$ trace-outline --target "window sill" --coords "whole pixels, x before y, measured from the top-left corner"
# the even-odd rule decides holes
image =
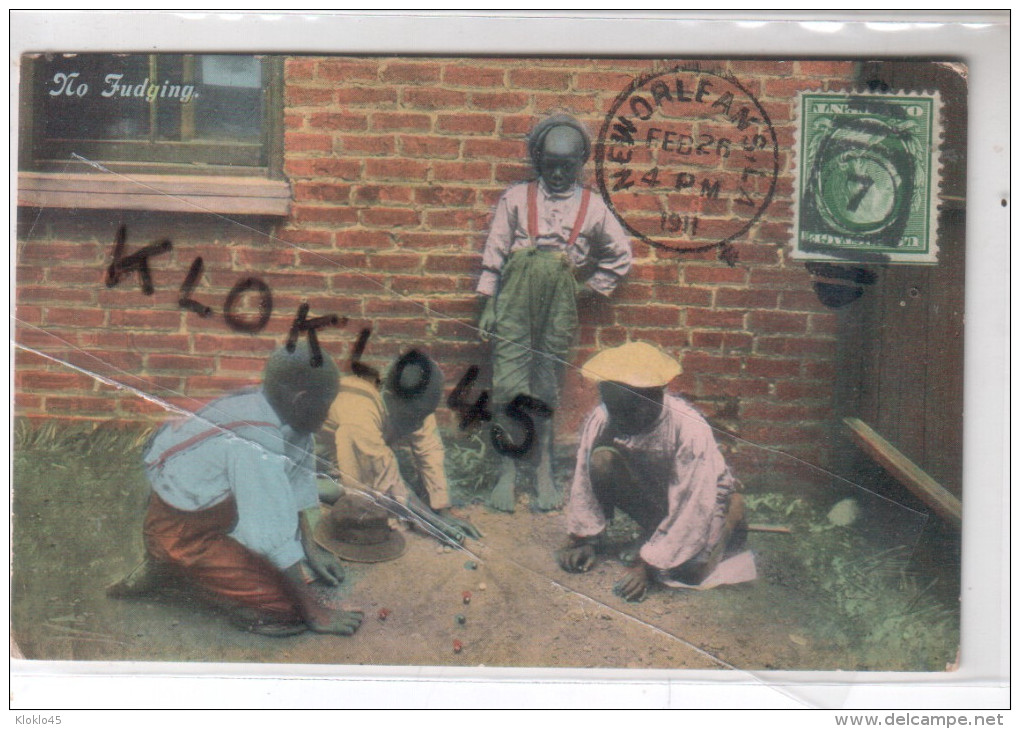
[[[18,206],[96,209],[109,209],[247,215],[288,216],[290,207],[291,193],[288,181],[255,177],[228,177],[138,174],[127,177],[99,174],[20,172],[18,180]]]

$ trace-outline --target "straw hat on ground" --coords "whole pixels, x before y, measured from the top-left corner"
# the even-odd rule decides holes
[[[365,495],[349,491],[343,493],[333,506],[324,512],[314,530],[314,538],[317,543],[340,558],[349,561],[371,563],[393,560],[403,554],[406,546],[403,535],[391,528],[388,523],[390,514]]]

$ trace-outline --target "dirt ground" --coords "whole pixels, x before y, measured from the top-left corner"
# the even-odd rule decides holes
[[[348,565],[348,578],[335,597],[338,603],[366,611],[364,626],[352,639],[310,634],[279,640],[246,634],[234,629],[225,616],[181,593],[170,593],[154,603],[107,600],[101,588],[123,572],[91,564],[85,571],[95,577],[77,591],[57,574],[47,582],[50,593],[28,616],[22,611],[18,645],[26,656],[79,660],[145,660],[289,662],[308,663],[664,668],[771,667],[838,662],[823,645],[800,645],[788,637],[804,630],[794,614],[766,597],[767,583],[698,592],[655,590],[643,604],[626,604],[611,594],[622,567],[617,561],[603,561],[588,575],[570,575],[558,570],[549,547],[563,540],[563,518],[560,514],[540,515],[523,508],[513,515],[494,514],[477,505],[464,512],[486,534],[483,545],[472,545],[473,555],[460,550],[443,551],[432,538],[408,532],[406,553],[396,561],[373,565]],[[768,612],[750,609],[753,603],[773,604]],[[499,556],[509,545],[514,545],[512,559]],[[391,611],[385,622],[376,617],[382,607]],[[465,646],[459,655],[452,650],[455,638]],[[463,592],[471,592],[470,604],[463,604]],[[474,571],[464,566],[469,560],[478,564]],[[455,616],[464,615],[466,623],[459,626]],[[130,560],[117,560],[126,570]]]
[[[821,591],[796,545],[816,532],[827,538],[836,531],[797,520],[792,534],[752,533],[748,541],[758,563],[758,581],[704,591],[654,588],[643,603],[625,603],[611,592],[624,567],[608,553],[591,573],[572,575],[558,569],[552,551],[564,541],[564,515],[531,512],[524,494],[515,514],[492,513],[481,503],[466,504],[461,511],[484,532],[483,541],[467,543],[468,550],[446,550],[421,532],[407,532],[407,552],[395,561],[372,565],[347,564],[347,580],[328,597],[338,605],[365,610],[364,626],[351,638],[306,633],[290,638],[265,638],[236,630],[226,616],[186,593],[172,592],[154,601],[123,601],[106,598],[103,588],[131,570],[142,554],[140,527],[145,501],[144,479],[130,448],[114,447],[102,458],[90,451],[76,458],[74,448],[91,449],[92,445],[16,447],[12,589],[13,638],[24,657],[55,660],[165,661],[401,665],[673,668],[941,670],[956,652],[951,629],[944,639],[934,640],[924,624],[945,613],[939,604],[886,627],[896,633],[892,642],[862,612],[863,622],[832,592]],[[867,598],[885,613],[884,594]],[[390,612],[384,621],[377,617],[383,607]],[[464,591],[471,592],[470,605],[462,601]],[[455,653],[454,639],[464,646]]]

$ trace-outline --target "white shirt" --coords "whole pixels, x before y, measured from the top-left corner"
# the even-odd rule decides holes
[[[534,242],[529,236],[527,203],[529,182],[512,185],[500,199],[483,251],[482,272],[477,288],[478,293],[493,296],[498,290],[501,272],[510,255],[518,249],[534,246],[564,251],[575,268],[593,269],[585,284],[608,297],[630,269],[632,255],[630,238],[612,212],[597,194],[591,194],[587,210],[573,245],[567,247],[581,206],[582,188],[579,184],[562,194],[550,193],[542,181],[537,184],[537,230]]]
[[[620,452],[642,480],[642,488],[664,490],[667,504],[667,513],[656,530],[640,550],[640,556],[648,564],[661,570],[679,566],[718,541],[730,495],[737,485],[719,450],[709,425],[695,409],[680,397],[666,393],[661,414],[650,430],[638,435],[605,437],[609,416],[603,405],[596,408],[583,425],[576,467],[566,512],[569,534],[582,537],[599,535],[606,527],[605,515],[593,491],[589,471],[589,459],[593,448],[600,445],[611,446]]]

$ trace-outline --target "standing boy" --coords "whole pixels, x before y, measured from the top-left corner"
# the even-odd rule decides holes
[[[537,398],[551,408],[557,407],[563,367],[578,324],[578,300],[590,296],[608,297],[631,268],[631,241],[604,201],[578,182],[584,164],[590,155],[590,141],[583,126],[569,115],[554,115],[537,124],[528,137],[528,152],[539,179],[510,186],[499,202],[483,252],[482,273],[476,290],[485,298],[479,323],[483,339],[493,338],[493,401],[498,415],[504,415],[507,404],[520,394]],[[552,474],[553,433],[551,417],[534,416],[535,438],[527,459],[503,457],[498,481],[488,501],[493,508],[511,513],[515,508],[515,484],[519,470],[526,476],[534,474],[538,509],[553,510],[563,503]]]

